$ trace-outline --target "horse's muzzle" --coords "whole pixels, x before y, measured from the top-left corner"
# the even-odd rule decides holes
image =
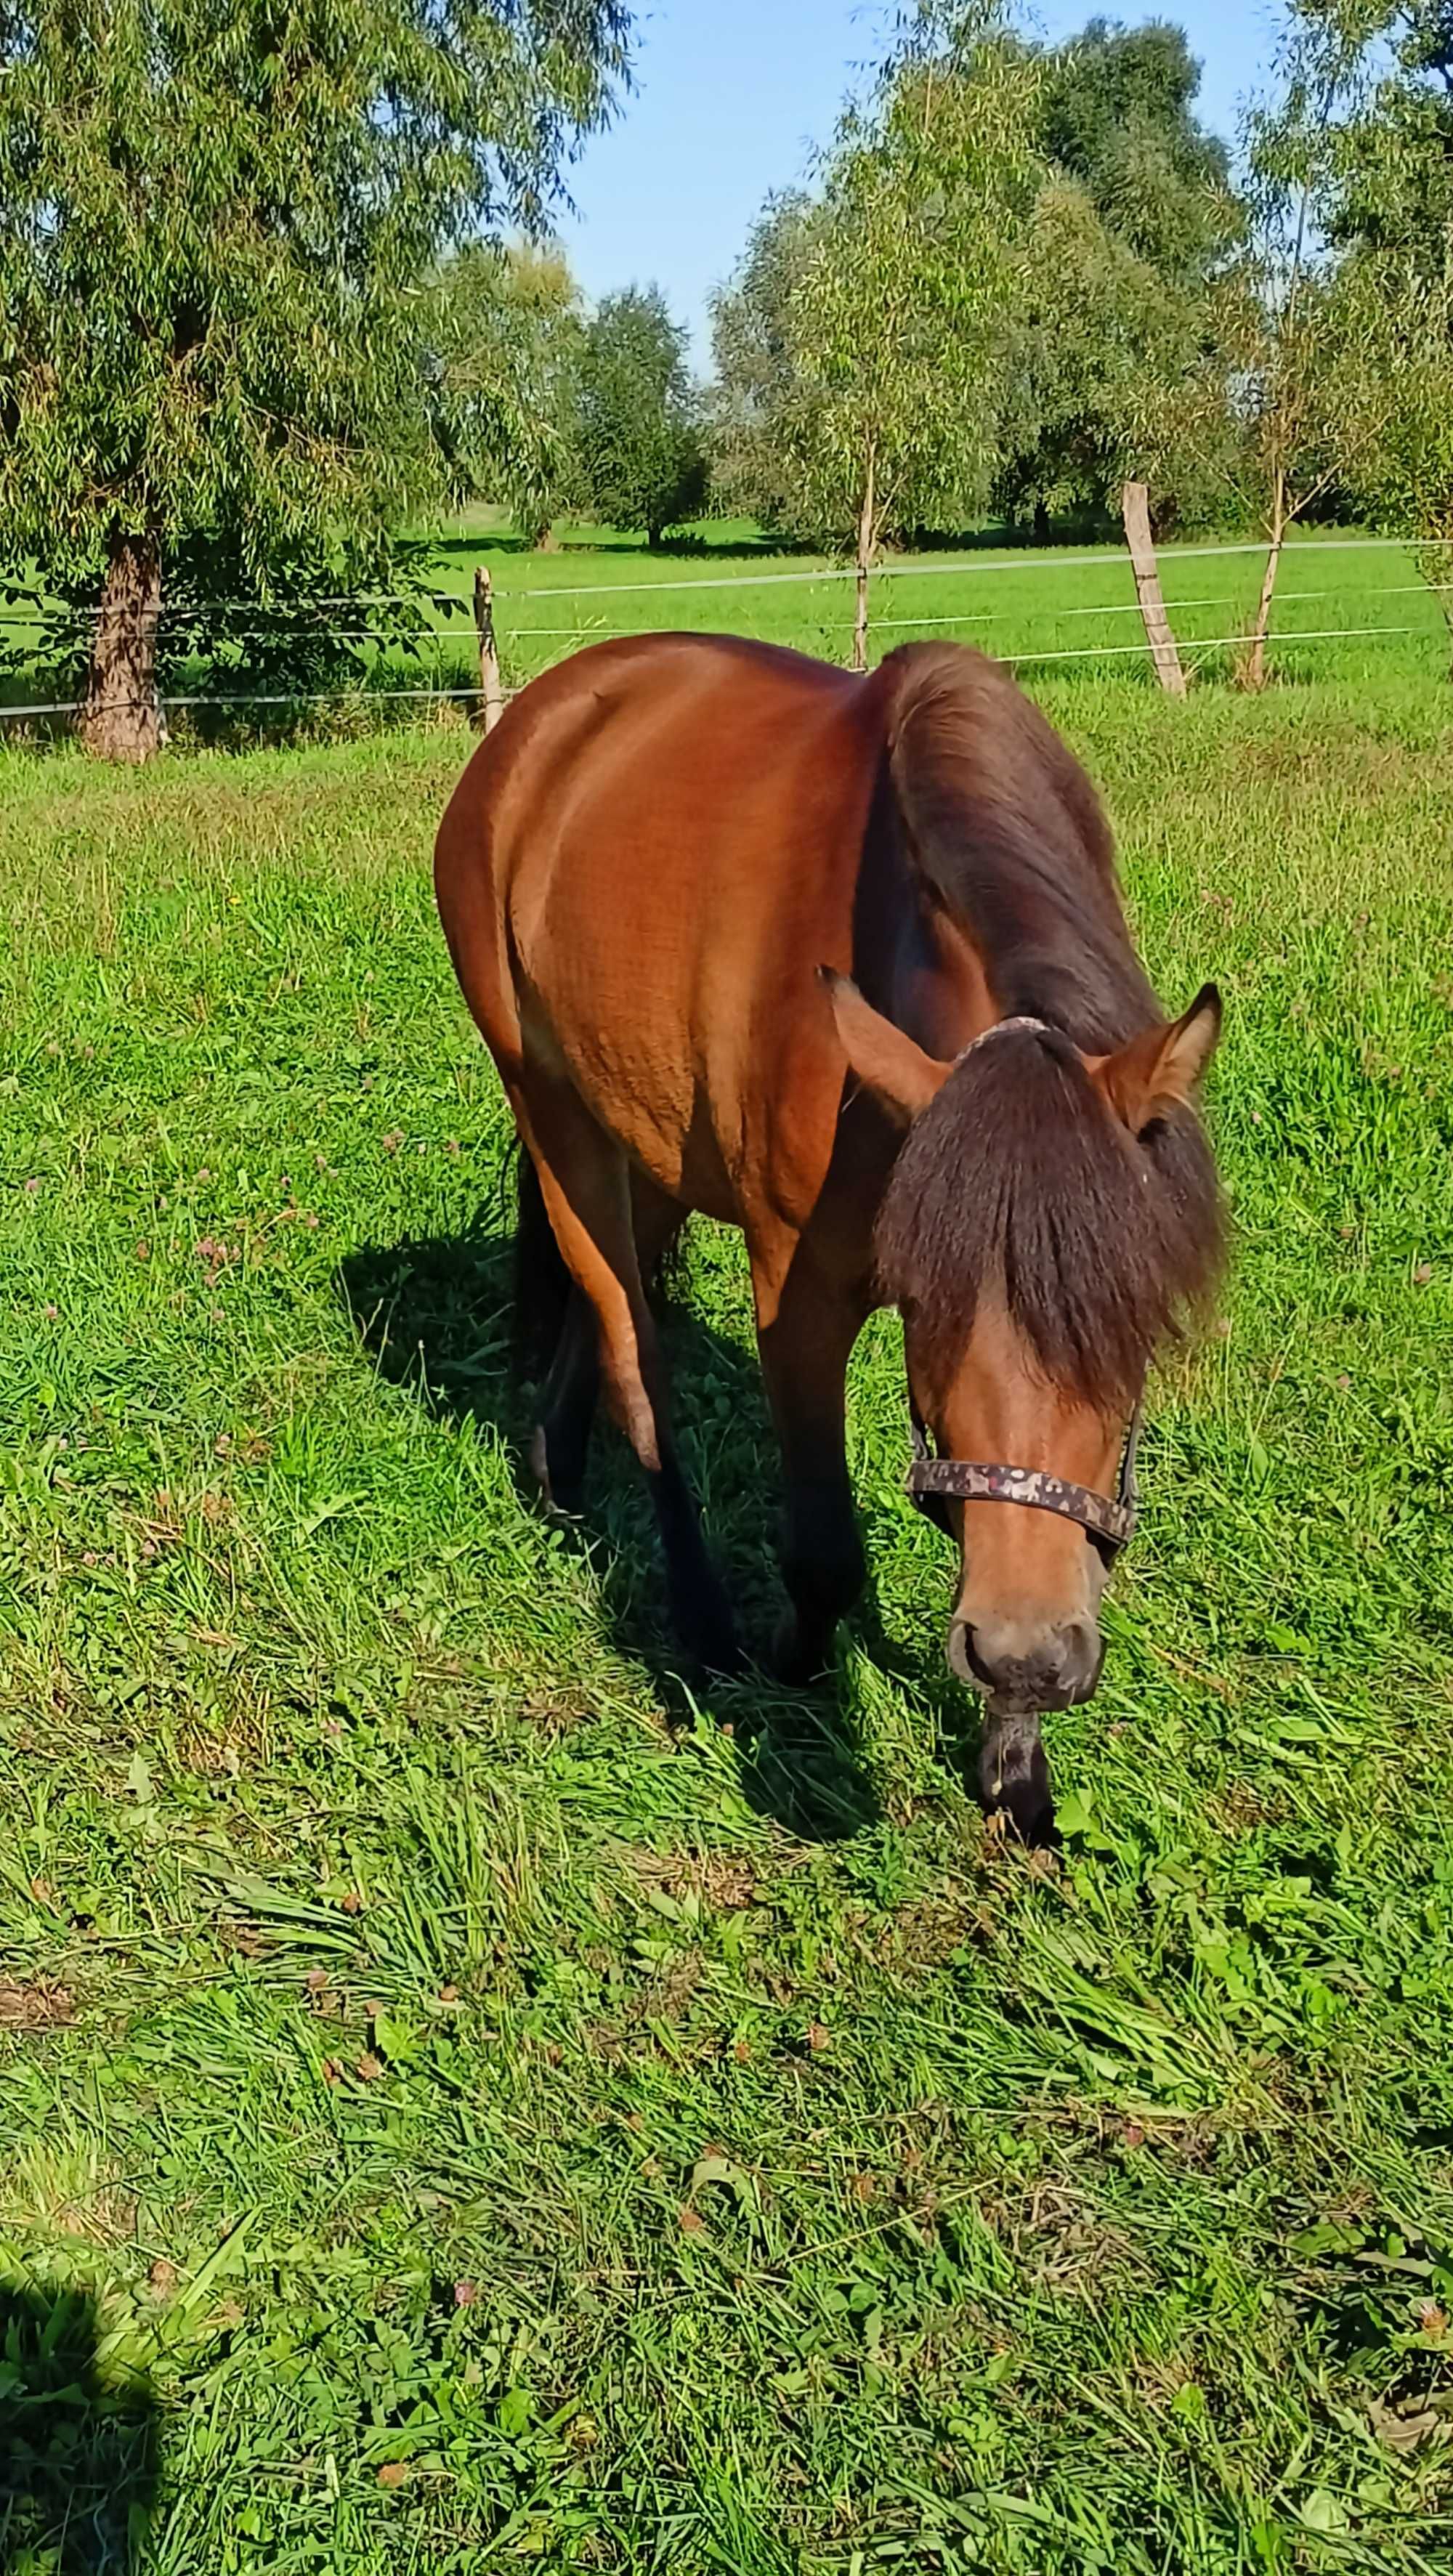
[[[1041,1711],[1062,1709],[1090,1698],[1097,1686],[1104,1658],[1104,1644],[1095,1619],[1079,1616],[1029,1633],[1016,1624],[993,1625],[955,1620],[949,1631],[947,1654],[950,1668],[958,1677],[1007,1709]]]

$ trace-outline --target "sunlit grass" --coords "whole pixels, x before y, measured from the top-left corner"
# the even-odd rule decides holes
[[[877,1609],[845,1638],[833,1695],[689,1690],[673,1673],[645,1507],[614,1443],[601,1441],[586,1535],[552,1533],[522,1501],[506,1354],[502,1107],[443,958],[426,879],[433,825],[470,742],[462,727],[105,775],[68,752],[1,760],[0,1317],[0,2226],[6,2278],[43,2319],[63,2289],[95,2296],[96,2402],[51,2407],[29,2324],[0,2383],[0,2564],[59,2570],[57,2529],[123,2446],[141,2565],[174,2576],[273,2567],[778,2571],[1434,2570],[1448,2559],[1453,2410],[1453,1409],[1453,729],[1438,679],[1368,686],[1356,671],[1252,701],[1209,687],[1180,708],[1118,680],[1044,681],[1042,694],[1109,794],[1143,951],[1170,1003],[1215,975],[1229,1007],[1211,1107],[1238,1233],[1228,1327],[1156,1390],[1141,1537],[1116,1583],[1102,1696],[1050,1725],[1067,1835],[1063,1867],[1039,1868],[986,1837],[963,1781],[965,1715],[941,1662],[947,1556],[900,1493],[907,1429],[894,1327],[878,1319],[855,1363],[852,1440]],[[685,1444],[756,1636],[772,1617],[771,1458],[735,1240],[701,1230],[673,1334]]]

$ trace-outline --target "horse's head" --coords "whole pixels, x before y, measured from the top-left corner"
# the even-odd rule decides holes
[[[1150,1025],[1112,1052],[1092,1055],[1039,1021],[1003,1022],[951,1064],[936,1060],[870,1007],[847,979],[829,979],[838,1031],[856,1077],[907,1131],[882,1202],[875,1244],[881,1290],[901,1309],[912,1411],[954,1474],[941,1473],[931,1505],[958,1542],[962,1571],[947,1642],[950,1666],[991,1701],[984,1755],[985,1793],[1028,1827],[1042,1821],[1049,1797],[1037,1715],[1090,1697],[1104,1661],[1098,1607],[1116,1534],[1095,1527],[1097,1498],[1114,1507],[1124,1448],[1153,1351],[1215,1279],[1222,1243],[1214,1165],[1190,1102],[1220,1033],[1220,998],[1208,986],[1179,1021]]]

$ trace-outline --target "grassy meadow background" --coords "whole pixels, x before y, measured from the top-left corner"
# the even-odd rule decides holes
[[[168,678],[176,696],[217,698],[172,709],[173,738],[275,736],[282,720],[299,733],[338,737],[386,716],[421,715],[479,680],[471,591],[477,565],[490,566],[505,685],[521,685],[551,662],[605,635],[678,628],[751,634],[846,662],[855,615],[851,574],[802,552],[779,553],[747,522],[707,521],[655,555],[640,537],[563,525],[551,551],[532,549],[508,534],[497,511],[466,510],[434,540],[433,601],[422,610],[422,630],[408,651],[369,635],[366,610],[339,608],[339,633],[361,660],[358,683],[315,700],[278,698],[281,683],[228,679],[226,652]],[[1052,549],[1003,546],[988,532],[932,554],[891,556],[872,584],[872,656],[918,634],[977,644],[1044,676],[1063,669],[1123,681],[1140,671],[1146,653],[1127,553],[1111,544]],[[1294,532],[1285,552],[1273,619],[1273,666],[1284,678],[1364,679],[1377,688],[1446,668],[1450,638],[1438,603],[1406,546],[1354,530]],[[1228,679],[1255,610],[1264,556],[1254,544],[1228,539],[1160,550],[1165,600],[1191,676]],[[41,706],[72,698],[75,681],[34,661],[36,611],[0,606],[0,706]],[[393,692],[391,708],[371,703]]]
[[[104,774],[67,749],[0,752],[0,2565],[7,2573],[586,2568],[712,2576],[1440,2569],[1453,2535],[1453,718],[1438,611],[1424,594],[1414,640],[1313,648],[1260,700],[1208,685],[1174,707],[1124,667],[1032,676],[1109,797],[1140,943],[1169,1004],[1216,976],[1229,1008],[1209,1106],[1233,1202],[1238,1253],[1223,1329],[1155,1389],[1142,1530],[1110,1596],[1111,1653],[1097,1702],[1048,1721],[1066,1848],[1035,1860],[987,1835],[972,1797],[972,1716],[942,1664],[949,1553],[900,1493],[907,1430],[895,1326],[878,1317],[855,1360],[851,1441],[874,1584],[826,1694],[688,1685],[674,1670],[642,1496],[616,1442],[600,1440],[587,1525],[552,1530],[524,1502],[507,1356],[504,1118],[437,936],[426,869],[434,826],[472,740],[462,721]],[[755,1635],[768,1632],[774,1477],[735,1239],[698,1227],[671,1333],[685,1446]],[[1072,559],[972,586],[932,574],[879,587],[884,615],[993,610],[992,643],[1130,583]],[[658,622],[736,625],[843,654],[850,586],[702,592]],[[1167,598],[1207,591],[1205,634],[1254,589],[1254,557],[1166,568]],[[559,555],[500,571],[565,588],[626,558]],[[1332,626],[1399,558],[1342,554]],[[1288,561],[1285,590],[1316,589],[1311,542]]]

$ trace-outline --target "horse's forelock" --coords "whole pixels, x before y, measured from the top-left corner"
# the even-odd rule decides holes
[[[981,1299],[997,1294],[1047,1382],[1108,1414],[1133,1404],[1155,1349],[1174,1337],[1214,1284],[1222,1256],[1221,1208],[1214,1167],[1203,1129],[1191,1111],[1178,1111],[1136,1139],[1109,1111],[1072,1043],[1055,1030],[1009,1032],[966,1057],[910,1131],[895,1164],[875,1229],[875,1259],[883,1294],[900,1306],[927,1364],[940,1373],[953,1369],[966,1346]]]

